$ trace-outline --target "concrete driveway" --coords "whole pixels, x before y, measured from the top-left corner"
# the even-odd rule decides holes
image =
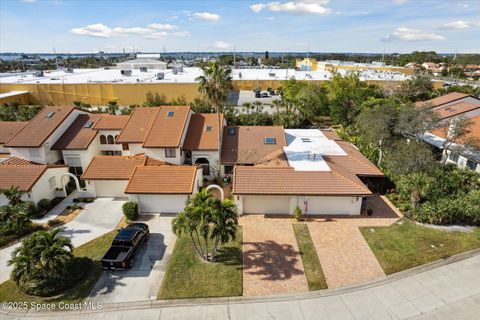
[[[61,233],[71,238],[73,245],[76,247],[81,245],[102,235],[111,231],[117,226],[123,215],[121,207],[125,201],[119,200],[112,198],[98,198],[93,203],[83,204],[84,208],[83,212],[72,221],[62,226],[65,230]],[[0,283],[8,280],[12,266],[7,266],[8,259],[10,260],[12,252],[22,244],[20,242],[0,250],[0,270],[3,270],[0,274]]]
[[[142,215],[138,221],[148,223],[150,230],[150,238],[137,252],[135,256],[135,263],[132,269],[124,271],[105,271],[97,282],[90,294],[90,299],[103,302],[126,302],[156,299],[159,290],[166,270],[168,260],[172,253],[175,242],[175,236],[171,229],[171,224],[172,216],[165,216],[159,214],[155,215]]]

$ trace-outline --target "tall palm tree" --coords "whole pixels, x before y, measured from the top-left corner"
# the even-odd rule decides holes
[[[250,114],[250,111],[253,107],[251,103],[249,102],[244,102],[242,106],[244,107],[247,112],[247,114]]]
[[[238,216],[236,206],[231,199],[226,199],[222,201],[217,199],[215,205],[213,212],[213,221],[212,225],[211,238],[214,239],[214,245],[212,251],[212,259],[214,260],[216,256],[217,251],[219,244],[226,243],[232,239],[235,239],[238,225]]]
[[[400,179],[399,184],[399,188],[405,192],[410,194],[411,201],[412,203],[412,207],[415,208],[420,204],[433,184],[435,183],[434,179],[427,174],[422,172],[410,174]]]
[[[21,197],[27,192],[20,190],[18,186],[10,186],[12,187],[0,189],[0,194],[3,194],[8,200],[10,205],[16,205],[22,202]]]
[[[222,65],[216,61],[211,61],[201,67],[203,74],[195,79],[199,82],[199,92],[202,94],[215,110],[217,114],[217,125],[218,123],[217,137],[219,149],[219,158],[220,160],[221,136],[221,125],[222,127],[220,116],[224,104],[232,87],[232,78],[231,74],[232,70],[227,66]]]
[[[73,245],[68,237],[59,235],[62,229],[55,229],[48,231],[38,231],[34,233],[29,237],[22,241],[22,245],[16,249],[12,254],[12,259],[8,261],[8,265],[15,265],[10,276],[17,284],[25,282],[36,282],[49,279],[65,273],[68,264],[73,257]]]

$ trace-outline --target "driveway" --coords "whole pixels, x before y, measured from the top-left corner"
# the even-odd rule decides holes
[[[125,201],[119,200],[112,198],[97,198],[94,202],[83,205],[84,209],[81,214],[72,221],[62,226],[65,229],[62,234],[70,237],[74,246],[76,247],[81,245],[100,236],[113,230],[117,225],[123,216],[121,207]],[[0,274],[0,283],[8,280],[12,266],[7,266],[8,259],[10,260],[12,252],[22,244],[20,242],[0,250],[0,268],[2,271]],[[62,206],[65,205],[61,203],[58,205]]]
[[[262,215],[249,215],[240,217],[240,223],[243,229],[243,294],[247,296],[281,294],[308,291],[308,287],[301,258],[299,252],[297,242],[294,233],[291,219],[285,218],[266,218]]]
[[[135,256],[135,263],[132,269],[124,271],[104,271],[102,275],[90,293],[90,299],[102,302],[125,302],[156,299],[166,270],[168,260],[172,253],[176,238],[171,229],[171,224],[172,216],[158,215],[141,215],[138,221],[148,223],[150,230],[150,239],[145,243],[142,246]]]

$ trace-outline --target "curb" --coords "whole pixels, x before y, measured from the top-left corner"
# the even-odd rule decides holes
[[[21,317],[27,316],[32,317],[63,316],[71,315],[88,314],[141,309],[195,306],[203,306],[236,303],[234,304],[255,303],[278,302],[304,300],[332,296],[359,291],[393,282],[444,266],[471,258],[480,255],[480,248],[476,248],[450,257],[402,271],[385,277],[380,279],[348,286],[302,293],[267,296],[249,297],[240,296],[236,297],[202,298],[162,300],[150,300],[119,303],[111,303],[103,304],[102,309],[92,310],[58,311],[6,310],[0,309],[0,314]]]

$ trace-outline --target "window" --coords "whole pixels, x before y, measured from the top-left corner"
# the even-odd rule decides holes
[[[211,132],[212,128],[212,126],[211,125],[207,125],[205,128],[206,133],[207,132]]]
[[[236,133],[236,128],[228,128],[228,135],[235,135]]]
[[[174,116],[174,112],[172,111],[168,111],[167,113],[167,117],[173,117]]]
[[[108,144],[112,144],[116,143],[114,141],[114,137],[112,135],[108,135],[107,140]]]
[[[233,166],[224,166],[224,174],[226,175],[232,173],[233,169]]]
[[[202,164],[200,165],[203,170],[203,175],[205,176],[209,176],[210,174],[210,168],[209,164]]]
[[[264,143],[267,144],[276,144],[276,138],[268,137],[264,139]]]
[[[100,144],[107,144],[106,138],[105,135],[101,135],[100,138]]]
[[[475,171],[477,167],[477,163],[471,160],[467,160],[466,165],[467,168],[473,171]]]
[[[447,158],[451,161],[452,161],[456,163],[458,162],[459,156],[457,153],[451,152],[450,151],[449,158]]]
[[[175,158],[176,156],[176,149],[174,148],[166,148],[165,151],[165,157],[168,158]]]
[[[121,151],[103,151],[103,155],[112,156],[116,156],[120,155],[121,157],[122,153]]]
[[[82,175],[83,173],[83,171],[82,167],[69,167],[69,172],[73,174],[78,177]]]
[[[123,143],[122,146],[122,150],[127,151],[129,150],[129,145],[127,143]]]
[[[83,172],[83,171],[80,158],[79,156],[72,156],[68,157],[65,157],[65,164],[66,164],[70,167],[69,169],[70,173],[75,174],[73,175],[80,176]]]
[[[49,181],[48,179],[50,189],[55,189],[56,187],[56,182],[55,177],[51,177],[50,179],[49,177]]]

